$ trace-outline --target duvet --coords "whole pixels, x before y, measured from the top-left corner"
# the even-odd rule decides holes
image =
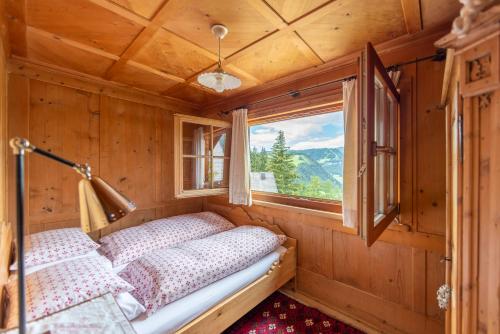
[[[164,306],[216,281],[243,269],[255,263],[281,245],[286,238],[278,235],[262,227],[250,226],[243,226],[201,239],[186,242],[176,247],[157,250],[137,259],[126,266],[118,275],[132,285],[135,289],[132,293],[139,302],[145,306],[147,314],[150,315]]]

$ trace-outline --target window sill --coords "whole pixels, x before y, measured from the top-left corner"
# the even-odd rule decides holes
[[[271,208],[280,209],[292,212],[310,215],[313,215],[331,219],[337,220],[341,222],[343,218],[342,214],[340,213],[326,211],[306,208],[277,203],[274,203],[261,200],[253,200],[253,204],[261,206]]]
[[[177,199],[187,198],[202,197],[208,196],[227,195],[228,193],[228,188],[222,188],[218,189],[211,189],[191,190],[187,190],[175,195],[176,200]]]

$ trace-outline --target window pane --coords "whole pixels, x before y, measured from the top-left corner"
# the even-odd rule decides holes
[[[343,111],[324,114],[252,126],[250,128],[251,164],[251,190],[322,199],[342,200],[344,141],[344,134]]]
[[[183,140],[183,155],[210,155],[210,126],[203,125],[185,122],[184,121],[182,126]]]
[[[210,189],[209,170],[209,164],[210,158],[183,158],[183,190],[205,189]]]
[[[213,127],[214,135],[214,156],[224,157],[230,157],[230,153],[231,147],[230,148],[231,129],[225,128]]]
[[[219,158],[214,158],[213,161],[213,188],[227,188],[228,186],[229,174],[229,159]]]

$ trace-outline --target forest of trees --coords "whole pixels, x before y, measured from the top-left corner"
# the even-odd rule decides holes
[[[294,159],[294,155],[286,145],[285,133],[280,130],[269,153],[263,147],[260,151],[254,146],[250,153],[251,163],[251,172],[272,172],[274,176],[279,193],[307,197],[337,200],[341,200],[342,196],[342,189],[330,180],[326,180],[314,175],[310,176],[305,179],[300,174]]]

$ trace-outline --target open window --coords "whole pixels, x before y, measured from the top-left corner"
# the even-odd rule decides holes
[[[361,236],[366,242],[367,246],[371,246],[388,226],[398,216],[399,206],[399,127],[400,97],[399,93],[372,45],[368,43],[362,55],[360,79],[361,100],[360,148],[360,216]]]
[[[231,145],[231,123],[212,119],[176,114],[174,118],[174,146],[175,168],[175,198],[181,198],[223,194],[228,192],[229,180],[229,172]]]

